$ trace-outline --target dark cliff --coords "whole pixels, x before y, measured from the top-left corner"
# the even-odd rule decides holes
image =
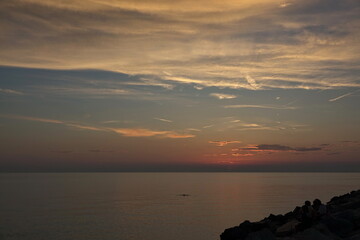
[[[341,196],[333,197],[326,205],[326,214],[321,215],[316,215],[309,217],[309,221],[303,219],[304,212],[302,208],[297,207],[291,212],[281,215],[271,215],[258,222],[253,222],[245,221],[238,226],[227,229],[221,234],[221,240],[273,240],[277,239],[292,240],[334,240],[338,239],[355,240],[360,240],[360,189]]]

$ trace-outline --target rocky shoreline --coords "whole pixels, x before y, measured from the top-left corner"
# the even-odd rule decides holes
[[[299,217],[299,211],[300,207],[296,207],[294,210],[283,215],[271,215],[258,222],[245,221],[238,226],[227,229],[220,235],[221,240],[275,240],[279,239],[288,240],[335,240],[339,239],[352,240],[360,240],[360,189],[347,194],[340,196],[333,197],[326,205],[327,210],[327,214],[318,219],[314,219],[309,226],[298,228],[302,223]]]

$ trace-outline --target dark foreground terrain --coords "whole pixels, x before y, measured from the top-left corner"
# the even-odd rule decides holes
[[[335,239],[360,240],[360,189],[341,196],[333,197],[326,205],[327,213],[321,216],[313,217],[310,222],[305,223],[302,217],[302,211],[300,207],[296,207],[293,211],[283,215],[272,215],[258,222],[253,222],[245,221],[238,226],[227,229],[221,234],[221,240],[273,240],[277,239],[292,240],[331,240]]]

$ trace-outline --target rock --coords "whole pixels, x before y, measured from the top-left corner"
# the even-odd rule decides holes
[[[355,214],[354,210],[352,210],[348,209],[348,210],[343,211],[333,214],[334,219],[335,218],[339,218],[344,219],[350,221],[354,221],[355,219]]]
[[[271,229],[266,228],[259,231],[250,233],[245,239],[246,240],[276,240],[276,238],[274,234],[269,230]]]
[[[227,229],[220,235],[220,239],[223,240],[230,240],[243,239],[247,236],[249,232],[244,229],[243,229],[239,227],[235,227]]]
[[[308,229],[307,229],[302,232],[298,233],[294,235],[294,240],[332,240],[334,239],[330,237],[323,234],[314,228],[310,228]]]
[[[360,190],[332,198],[330,202],[328,202],[327,207],[329,214],[318,219],[313,220],[305,229],[299,227],[300,222],[296,219],[301,215],[300,207],[296,207],[294,211],[281,215],[270,214],[269,216],[258,222],[245,221],[238,226],[227,229],[221,234],[221,240],[300,240],[339,240],[343,239],[350,240],[360,240]]]
[[[245,239],[249,233],[256,232],[268,227],[268,225],[266,223],[262,222],[258,222],[252,223],[249,221],[245,221],[242,223],[237,227],[230,228],[225,230],[221,235],[220,238],[223,240],[230,240]]]
[[[315,229],[321,233],[331,238],[331,239],[338,240],[343,239],[339,237],[330,231],[326,225],[322,223],[319,223],[315,225],[314,228]]]
[[[329,229],[335,234],[341,237],[344,237],[348,235],[352,232],[354,225],[349,221],[344,219],[338,218],[329,218],[325,220],[324,221],[324,222]]]
[[[294,219],[282,225],[278,228],[276,230],[276,236],[287,236],[295,232],[296,228],[296,227],[300,222],[298,220]]]
[[[281,214],[277,215],[270,214],[268,218],[267,219],[271,221],[283,223],[286,221],[286,218],[282,215]]]
[[[360,240],[360,232],[357,233],[348,238],[345,239],[347,240]]]
[[[354,218],[356,220],[360,220],[360,208],[353,210]]]

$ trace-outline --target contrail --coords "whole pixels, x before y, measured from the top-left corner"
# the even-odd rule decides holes
[[[360,90],[356,90],[356,91],[345,94],[332,99],[327,100],[330,102],[333,102],[343,98],[351,95],[359,91]]]

